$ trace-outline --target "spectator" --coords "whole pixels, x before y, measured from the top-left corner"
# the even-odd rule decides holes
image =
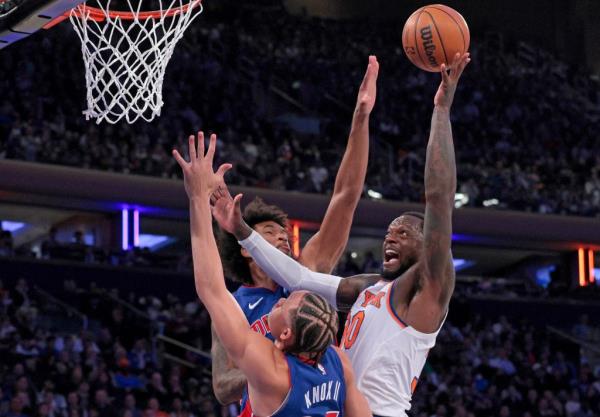
[[[10,406],[8,412],[1,417],[29,417],[27,414],[23,413],[25,407],[21,396],[15,395],[10,402]]]

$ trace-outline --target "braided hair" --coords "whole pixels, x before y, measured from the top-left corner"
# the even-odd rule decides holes
[[[310,359],[314,360],[316,366],[329,346],[335,343],[339,322],[337,313],[329,303],[320,295],[313,293],[309,293],[304,296],[299,305],[295,310],[291,312],[292,329],[296,337],[296,341],[289,353],[306,353],[310,354]]]

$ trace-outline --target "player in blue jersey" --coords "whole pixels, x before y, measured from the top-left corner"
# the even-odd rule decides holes
[[[376,83],[379,69],[379,65],[375,56],[369,56],[369,63],[359,90],[347,147],[339,168],[332,197],[319,231],[306,243],[298,260],[301,264],[314,271],[326,273],[330,273],[337,263],[346,245],[355,209],[362,193],[368,161],[369,141],[369,118],[374,106],[376,95]],[[268,325],[267,316],[274,304],[282,297],[287,295],[284,289],[269,278],[238,243],[234,236],[223,232],[219,237],[219,248],[224,267],[229,277],[243,284],[234,294],[248,321],[254,330],[272,339]],[[246,207],[243,214],[246,223],[269,242],[287,255],[291,253],[287,231],[287,215],[278,207],[265,204],[262,200],[255,200]],[[218,338],[213,331],[212,364],[213,388],[217,399],[224,405],[240,400],[246,385],[245,376],[235,368],[225,353]]]
[[[209,149],[204,155],[204,135],[199,132],[197,152],[193,135],[189,141],[190,163],[186,162],[176,150],[172,153],[183,170],[185,187],[190,203],[190,225],[195,285],[197,293],[211,317],[215,331],[228,355],[247,378],[249,398],[244,416],[259,416],[362,417],[371,416],[366,400],[357,389],[349,359],[337,348],[332,346],[338,329],[338,317],[334,309],[319,295],[305,291],[294,292],[288,299],[283,298],[276,303],[268,317],[268,321],[274,340],[269,340],[251,329],[238,305],[225,286],[223,271],[212,228],[210,198],[217,186],[223,183],[223,175],[232,165],[224,164],[214,173],[212,167],[216,144],[216,135],[211,135]]]

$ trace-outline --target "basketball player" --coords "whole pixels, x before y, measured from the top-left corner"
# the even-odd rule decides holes
[[[374,106],[376,95],[376,83],[379,65],[375,56],[370,56],[366,72],[360,87],[347,146],[336,179],[332,197],[319,232],[307,242],[298,261],[303,265],[314,271],[330,273],[338,261],[346,245],[354,212],[362,193],[368,160],[369,140],[369,116]],[[287,296],[287,292],[269,278],[238,243],[236,238],[228,233],[221,233],[219,240],[219,248],[224,267],[229,277],[243,284],[234,294],[252,329],[273,340],[268,324],[267,318],[274,304],[281,298]],[[262,200],[256,199],[245,208],[243,217],[248,224],[271,244],[287,255],[291,254],[287,229],[287,215],[278,207],[265,204]],[[223,404],[228,404],[242,399],[242,409],[245,402],[244,390],[246,383],[244,376],[228,359],[218,338],[213,331],[212,364],[213,388],[217,399]]]
[[[219,190],[213,213],[221,227],[234,233],[259,266],[279,284],[291,290],[306,289],[318,292],[339,309],[346,310],[351,307],[341,345],[351,359],[359,388],[365,395],[374,414],[381,416],[406,416],[405,411],[410,409],[410,401],[428,354],[446,317],[450,299],[454,289],[454,271],[451,252],[451,220],[456,184],[456,167],[449,114],[459,78],[470,59],[468,54],[457,54],[449,71],[443,66],[441,83],[434,99],[434,108],[425,166],[425,214],[407,212],[391,222],[383,243],[383,275],[363,275],[344,279],[311,271],[275,249],[243,223],[239,207],[241,195],[237,195],[234,199]]]
[[[190,203],[190,223],[195,286],[198,295],[210,314],[214,328],[229,356],[247,378],[249,398],[243,416],[337,416],[362,417],[371,416],[366,400],[357,389],[351,365],[345,354],[338,348],[332,346],[338,326],[337,312],[320,296],[306,291],[299,291],[275,304],[269,316],[268,322],[275,339],[275,343],[252,330],[238,305],[226,288],[220,259],[213,233],[209,199],[217,184],[222,183],[224,173],[231,168],[231,164],[224,164],[214,173],[212,167],[217,136],[211,135],[209,148],[204,156],[204,138],[200,132],[198,154],[195,149],[194,136],[190,137],[189,146],[190,163],[186,162],[175,149],[172,153],[183,170],[185,187]]]

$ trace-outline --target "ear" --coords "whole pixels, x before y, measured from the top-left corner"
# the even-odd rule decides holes
[[[278,338],[282,343],[284,347],[288,347],[292,345],[294,341],[294,336],[291,328],[286,326]]]

